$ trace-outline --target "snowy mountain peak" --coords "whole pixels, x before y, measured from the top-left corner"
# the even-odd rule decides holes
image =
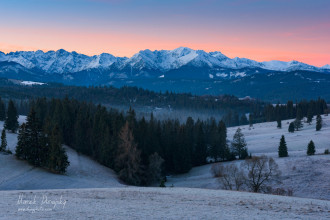
[[[177,54],[179,56],[186,56],[187,54],[194,53],[195,51],[195,50],[185,47],[180,47],[175,49],[171,51],[170,52],[170,53]]]
[[[301,70],[305,70],[318,71],[319,69],[319,68],[300,62],[293,60],[288,62],[280,61],[272,60],[274,61],[262,62],[264,66],[265,69],[281,71],[288,71]]]
[[[218,51],[214,51],[216,52],[210,52],[209,54],[214,57],[220,60],[226,59],[230,59],[222,53]]]
[[[0,62],[6,61],[7,60],[6,55],[2,52],[0,50]]]
[[[67,52],[67,51],[63,49],[60,49],[55,52],[58,54],[67,54],[70,52]],[[72,53],[78,54],[74,51]]]
[[[330,65],[328,64],[326,65],[325,65],[322,67],[320,68],[325,69],[330,69]],[[0,54],[0,56],[1,56],[1,55]]]
[[[136,70],[135,72],[147,70],[152,70],[164,72],[180,68],[186,65],[198,68],[234,69],[249,68],[261,68],[269,70],[282,71],[304,70],[317,71],[328,71],[330,68],[330,64],[320,68],[303,63],[294,60],[289,62],[277,61],[259,62],[245,58],[236,57],[232,59],[218,51],[212,52],[206,52],[202,50],[196,50],[186,47],[180,47],[172,50],[158,50],[152,51],[148,49],[139,51],[130,58],[126,58],[116,57],[107,53],[103,53],[99,55],[89,56],[75,52],[69,52],[63,49],[52,51],[44,52],[40,50],[36,51],[19,51],[6,54],[0,52],[0,62],[5,61],[15,62],[29,69],[37,69],[49,73],[72,73],[95,68],[108,69],[114,65],[119,71]]]

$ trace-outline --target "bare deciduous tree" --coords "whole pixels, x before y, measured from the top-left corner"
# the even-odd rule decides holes
[[[242,163],[242,168],[246,169],[248,173],[246,181],[247,186],[254,192],[258,192],[262,191],[267,182],[274,181],[278,181],[278,177],[280,174],[277,163],[275,162],[273,158],[269,158],[265,156],[261,156],[259,157],[253,157],[250,159],[248,159]]]
[[[239,191],[244,184],[246,179],[246,178],[243,171],[238,168],[235,164],[231,164],[226,166],[221,165],[223,164],[218,163],[213,165],[211,170],[214,176],[218,178],[221,183],[226,190],[232,190],[234,189]]]

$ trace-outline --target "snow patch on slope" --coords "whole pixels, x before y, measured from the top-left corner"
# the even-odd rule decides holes
[[[21,84],[28,85],[44,85],[45,83],[38,82],[28,81],[22,81]]]

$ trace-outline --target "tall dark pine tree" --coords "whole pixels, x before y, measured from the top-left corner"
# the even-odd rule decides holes
[[[5,105],[1,98],[0,99],[0,121],[5,121],[6,117],[6,112]]]
[[[311,140],[308,145],[307,150],[307,155],[314,155],[315,153],[315,145],[313,141]]]
[[[253,117],[251,113],[249,115],[249,126],[252,127],[253,125]]]
[[[307,118],[307,123],[311,124],[311,123],[313,119],[313,113],[311,108],[308,109]]]
[[[186,130],[185,126],[181,125],[176,136],[176,138],[175,145],[176,145],[174,153],[173,158],[174,169],[176,173],[183,173],[187,172],[192,168],[191,159],[190,149],[188,148],[192,147],[188,145],[188,138],[186,134]]]
[[[281,129],[282,127],[282,123],[280,117],[278,117],[277,120],[277,128]]]
[[[85,154],[90,155],[92,154],[92,148],[90,143],[91,135],[91,127],[92,127],[89,113],[88,112],[86,108],[78,110],[78,111],[75,123],[74,130],[75,130],[74,135],[74,142],[73,147],[79,152],[81,152]]]
[[[225,123],[221,120],[218,125],[219,144],[220,146],[220,153],[219,155],[222,160],[228,160],[230,156],[230,152],[229,148],[227,144],[227,129]]]
[[[316,122],[316,131],[320,131],[322,127],[322,119],[321,115],[317,115]]]
[[[235,155],[239,157],[239,159],[245,159],[245,158],[247,155],[247,150],[246,146],[247,146],[245,139],[244,134],[242,133],[240,128],[238,128],[234,135],[233,140],[231,145],[232,147],[232,149],[235,154]]]
[[[159,153],[153,153],[153,154],[149,156],[149,162],[147,172],[147,183],[149,184],[153,183],[158,182],[161,180],[162,174],[162,165],[164,161],[158,154]]]
[[[61,139],[61,135],[58,126],[55,126],[49,138],[49,144],[48,142],[49,152],[47,162],[47,168],[51,170],[52,172],[57,173],[65,173],[68,166],[69,166],[70,162],[68,161],[68,157],[66,153],[64,148],[62,146]]]
[[[5,129],[8,130],[12,131],[14,133],[16,132],[19,126],[18,121],[18,116],[16,108],[13,101],[11,99],[8,104],[7,115],[4,126]]]
[[[188,147],[187,148],[187,153],[189,154],[188,158],[189,156],[190,163],[192,163],[193,147],[195,142],[194,129],[195,122],[194,121],[192,118],[193,117],[188,117],[185,124],[185,132],[184,134],[186,138],[185,142]]]
[[[280,144],[278,148],[278,153],[279,157],[286,157],[288,156],[288,152],[286,143],[284,135],[282,135],[280,142]]]
[[[20,126],[18,134],[18,140],[17,145],[15,150],[15,154],[17,158],[26,160],[28,156],[28,153],[29,147],[27,143],[28,143],[28,137],[26,131],[26,124],[24,123]]]
[[[289,125],[288,130],[290,133],[294,133],[295,128],[294,123],[295,122],[291,122]]]
[[[296,131],[300,131],[298,130],[300,129],[304,126],[303,125],[300,119],[296,118],[294,122],[293,121],[295,129]]]
[[[286,107],[287,105],[287,115],[289,119],[294,118],[294,109],[293,102],[292,101],[288,101]]]
[[[2,130],[1,140],[0,151],[6,151],[7,146],[6,133],[5,129]]]
[[[219,137],[217,129],[217,125],[215,119],[213,118],[211,118],[211,121],[209,131],[209,138],[208,138],[210,142],[209,156],[215,160],[213,161],[217,161],[219,154],[219,147],[220,149],[219,142]]]
[[[296,119],[301,121],[303,118],[303,112],[301,108],[302,107],[299,107],[297,108]]]
[[[36,115],[36,111],[32,108],[27,118],[26,128],[27,142],[26,144],[28,148],[28,153],[27,158],[28,162],[35,166],[44,166],[47,159],[48,153],[47,151],[46,140],[42,131],[41,126]]]
[[[196,135],[196,143],[193,154],[193,165],[196,166],[202,165],[206,163],[207,153],[207,147],[205,141],[205,134],[203,130],[203,126],[202,122],[197,122]]]

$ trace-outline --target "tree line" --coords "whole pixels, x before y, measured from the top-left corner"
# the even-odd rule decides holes
[[[189,93],[175,93],[170,91],[162,92],[156,92],[141,88],[135,87],[124,86],[120,88],[116,88],[112,86],[92,86],[88,87],[63,85],[58,83],[48,83],[43,85],[25,86],[14,83],[7,79],[0,79],[0,96],[7,99],[19,100],[23,100],[27,101],[32,99],[44,97],[49,98],[58,98],[62,99],[66,97],[72,98],[79,101],[92,102],[95,104],[112,105],[120,105],[137,107],[138,106],[146,106],[166,108],[182,109],[192,111],[198,111],[202,110],[210,112],[225,112],[230,109],[240,113],[244,112],[248,112],[251,107],[256,104],[262,106],[264,102],[256,100],[242,100],[232,95],[222,95],[214,96],[208,95],[200,96]],[[25,109],[26,113],[30,110],[25,108]]]

